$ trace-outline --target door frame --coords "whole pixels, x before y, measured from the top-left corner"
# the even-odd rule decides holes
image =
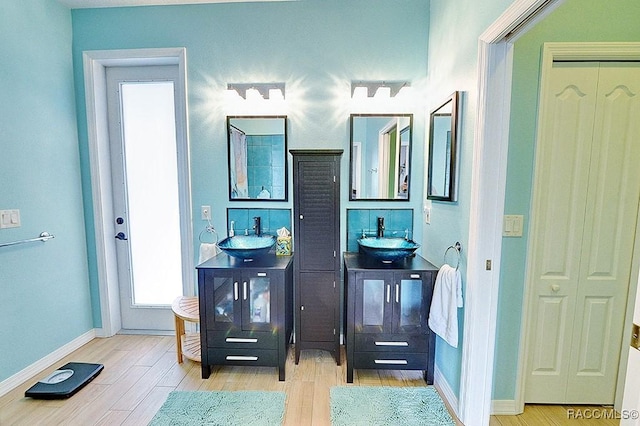
[[[544,44],[543,49],[540,76],[540,87],[544,88],[554,62],[559,60],[572,61],[640,61],[640,43],[630,42],[552,42]],[[525,396],[526,372],[531,361],[529,352],[532,339],[530,333],[529,326],[534,302],[533,265],[527,260],[525,276],[522,317],[521,318],[520,343],[516,392],[516,407],[520,410],[524,410]],[[631,278],[628,290],[625,318],[623,327],[622,348],[618,369],[615,399],[615,407],[619,409],[622,399],[627,363],[624,350],[628,345],[630,337],[634,303],[638,283],[632,277],[638,277],[640,258],[637,248],[640,238],[636,237],[631,266]],[[534,192],[539,176],[538,160],[534,162]],[[534,248],[532,238],[529,238],[527,245],[527,259],[529,259]],[[539,122],[536,140],[536,159],[540,148]],[[536,213],[532,204],[530,216]],[[530,234],[536,231],[531,229]]]
[[[453,407],[457,407],[457,415],[466,426],[488,425],[492,408],[493,382],[501,251],[502,247],[502,221],[506,189],[507,154],[509,141],[509,124],[511,100],[511,80],[513,64],[513,43],[564,1],[562,0],[516,0],[479,36],[477,93],[471,187],[467,273],[466,281],[473,284],[466,287],[459,399],[451,392],[444,392]]]
[[[180,201],[182,239],[182,260],[184,266],[193,265],[194,258],[189,159],[186,78],[186,48],[155,48],[149,49],[107,50],[89,51],[83,52],[85,99],[93,207],[94,232],[102,328],[95,331],[98,336],[108,337],[117,333],[121,328],[119,293],[115,239],[115,233],[109,147],[106,87],[106,68],[114,66],[124,67],[132,66],[177,65],[179,77],[178,84],[183,88],[184,99],[177,103],[176,114],[182,125],[178,122],[176,126],[178,146],[178,176],[181,181]],[[195,294],[195,281],[192,268],[183,267],[183,288],[190,294]]]

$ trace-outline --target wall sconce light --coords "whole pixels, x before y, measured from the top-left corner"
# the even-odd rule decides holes
[[[285,83],[228,83],[227,88],[228,91],[234,91],[241,97],[246,100],[257,99],[268,99],[283,100],[285,96]]]
[[[381,97],[392,98],[399,94],[402,89],[405,88],[410,87],[410,82],[406,81],[353,81],[351,84],[351,98],[360,98],[373,97],[377,98]]]

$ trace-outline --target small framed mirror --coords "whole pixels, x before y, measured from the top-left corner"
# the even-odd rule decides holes
[[[350,119],[351,140],[350,149],[350,200],[408,201],[410,193],[410,180],[413,114],[389,114],[385,115],[371,114],[351,114]]]
[[[286,159],[287,145],[287,116],[227,116],[228,151],[229,201],[238,201],[256,200],[265,201],[286,201],[288,194],[287,163]]]
[[[454,92],[447,100],[430,113],[429,161],[428,166],[428,178],[427,199],[452,202],[456,201],[456,178],[457,156],[457,130],[458,92]]]

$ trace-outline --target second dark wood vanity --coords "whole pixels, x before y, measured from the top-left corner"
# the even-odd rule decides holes
[[[220,254],[197,266],[200,315],[201,355],[202,378],[209,378],[213,365],[270,366],[278,367],[280,381],[285,380],[285,363],[289,343],[293,328],[293,256],[277,256],[271,253],[251,261],[233,258],[224,253]]]
[[[344,290],[347,369],[347,383],[353,383],[353,369],[377,369],[422,370],[427,384],[433,384],[435,349],[435,334],[429,328],[427,323],[437,271],[436,267],[418,255],[394,263],[383,263],[359,253],[344,253]]]

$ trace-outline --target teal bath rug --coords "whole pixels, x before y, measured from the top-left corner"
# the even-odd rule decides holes
[[[440,426],[456,425],[434,387],[388,387],[344,386],[331,388],[331,421],[333,426],[372,426],[377,425],[382,426],[395,425],[408,426],[417,425]]]
[[[261,426],[278,426],[282,424],[285,406],[285,392],[248,391],[173,391],[149,424],[155,426],[167,425],[176,426],[194,426],[205,425],[228,426],[248,425]]]

